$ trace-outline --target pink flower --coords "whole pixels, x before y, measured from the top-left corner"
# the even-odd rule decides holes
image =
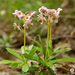
[[[33,17],[36,11],[35,10],[32,14],[31,11],[29,14],[30,18]]]
[[[14,23],[14,27],[18,29],[19,30],[21,30],[19,26],[18,27],[16,23]]]
[[[53,9],[49,9],[43,6],[40,8],[39,9],[40,15],[39,13],[38,18],[41,22],[42,25],[43,21],[44,21],[48,22],[48,18],[52,24],[52,22],[53,22],[57,23],[58,21],[59,15],[61,10],[62,12],[62,9],[60,8],[56,9],[58,10]]]
[[[24,15],[21,11],[15,10],[15,13],[12,14],[19,19],[23,18],[24,16]]]
[[[39,7],[39,12],[42,14],[46,14],[47,12],[47,8],[43,6],[40,8]]]
[[[59,15],[62,10],[63,9],[59,8],[55,11],[54,15],[55,14],[58,19],[59,17]]]
[[[54,16],[55,9],[48,9],[47,14],[47,15],[51,17]]]
[[[26,28],[29,28],[27,27],[34,24],[30,22],[33,20],[29,19],[31,20],[26,20],[24,25],[23,26],[23,27],[26,26]]]
[[[43,22],[45,18],[45,17],[42,16],[44,15],[40,14],[39,13],[38,18],[42,25],[43,23]]]

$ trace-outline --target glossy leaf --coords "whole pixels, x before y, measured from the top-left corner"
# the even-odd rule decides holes
[[[71,50],[71,48],[64,48],[66,49],[62,49],[55,51],[54,52],[54,53],[61,52],[63,52]]]
[[[29,70],[29,65],[28,64],[24,64],[22,68],[23,71],[26,72]]]
[[[44,57],[45,59],[46,49],[44,45],[40,36],[38,34],[39,38],[39,39],[42,45],[42,51],[44,55]]]
[[[24,57],[28,59],[37,61],[43,64],[44,66],[45,62],[39,57],[35,57],[25,53],[26,54],[23,54]]]
[[[30,67],[29,70],[29,72],[34,71],[38,71],[39,69],[34,67]]]
[[[19,68],[24,64],[22,63],[14,63],[12,64],[8,67],[15,68]]]
[[[18,62],[9,60],[4,60],[0,62],[0,64],[9,64],[16,63],[20,63],[22,62]]]
[[[53,52],[52,48],[48,47],[48,57],[50,57]]]
[[[29,54],[30,50],[25,47],[25,53]],[[21,53],[24,54],[24,46],[22,46],[21,49]]]
[[[32,39],[31,40],[38,44],[39,47],[41,47],[41,44],[39,42]]]
[[[53,63],[46,62],[46,66],[51,67],[55,66],[54,65]]]
[[[49,46],[52,50],[52,40],[49,40]]]
[[[49,63],[55,63],[68,61],[75,61],[75,58],[60,58],[62,59],[58,59],[50,61]]]
[[[34,46],[31,50],[29,54],[29,55],[33,56],[36,52],[37,50],[38,49]]]
[[[20,56],[22,55],[20,55],[11,49],[10,48],[6,48],[8,52],[20,60],[24,62],[24,59]]]
[[[63,44],[54,49],[54,52],[60,49],[60,47],[66,44],[66,43]]]
[[[48,67],[48,72],[49,70],[50,75],[56,75],[52,69]]]
[[[44,73],[42,72],[40,72],[36,75],[44,75]]]

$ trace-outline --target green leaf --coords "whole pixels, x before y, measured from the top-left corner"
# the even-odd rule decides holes
[[[39,42],[32,39],[31,40],[38,44],[39,47],[41,47],[41,44]]]
[[[50,57],[53,52],[53,49],[49,47],[48,48],[48,57]]]
[[[58,54],[50,56],[48,59],[48,61],[54,59],[55,58],[60,54],[66,51],[68,51],[72,49],[70,48],[66,48],[64,49],[58,50],[52,53],[55,53],[60,52]]]
[[[29,70],[29,65],[28,64],[24,64],[22,68],[23,71],[26,72]]]
[[[46,66],[51,67],[55,66],[54,65],[53,63],[47,62],[46,61]]]
[[[35,45],[31,45],[27,48],[31,51],[34,46]]]
[[[0,38],[0,43],[3,43],[4,42],[2,38]]]
[[[21,53],[24,54],[24,46],[22,46],[21,49]]]
[[[10,48],[6,48],[9,53],[13,55],[20,60],[24,62],[24,59],[20,56],[22,55],[20,55],[11,49]]]
[[[57,57],[60,53],[53,55],[49,57],[47,61],[49,61]]]
[[[25,53],[26,54],[23,54],[24,57],[28,59],[37,61],[43,64],[44,66],[45,64],[45,62],[39,57],[35,57]]]
[[[25,53],[29,54],[31,50],[33,47],[33,45],[30,45],[28,49],[25,47]],[[21,53],[24,54],[24,46],[22,46],[21,49]]]
[[[37,51],[36,47],[33,47],[30,52],[29,55],[33,56],[36,52]]]
[[[29,74],[15,74],[18,75],[31,75]]]
[[[8,36],[7,40],[11,39],[10,38],[10,36],[15,32],[11,32]]]
[[[9,64],[16,63],[20,63],[22,62],[18,62],[9,60],[4,60],[0,62],[0,64]]]
[[[49,40],[49,41],[50,46],[49,46],[52,50],[52,40]]]
[[[75,61],[75,58],[60,58],[62,59],[58,59],[50,61],[49,63],[55,63],[68,61]]]
[[[10,43],[5,43],[6,48],[7,47],[10,47]]]
[[[66,44],[66,43],[63,44],[54,49],[54,52],[60,49],[60,47]]]
[[[56,75],[52,69],[48,67],[48,72],[49,70],[50,75]]]
[[[53,53],[62,52],[68,51],[72,49],[70,48],[64,48],[66,49],[61,49],[53,52]]]
[[[42,45],[42,51],[44,55],[44,59],[45,59],[46,49],[44,45],[40,36],[38,34],[39,38],[39,39]]]
[[[29,72],[34,71],[38,71],[39,69],[34,67],[30,67],[29,70]]]
[[[12,64],[8,67],[15,68],[19,68],[24,64],[22,63],[14,63]]]
[[[24,57],[28,59],[37,61],[38,59],[38,57],[35,57],[30,55],[26,53],[22,55],[24,56]]]
[[[7,41],[7,38],[4,34],[2,37],[5,42]]]
[[[18,41],[15,39],[11,41],[10,44],[16,43]]]
[[[44,73],[42,72],[40,72],[36,75],[44,75]]]

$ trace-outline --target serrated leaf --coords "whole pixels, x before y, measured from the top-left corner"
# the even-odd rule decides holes
[[[39,42],[32,39],[31,40],[38,44],[39,47],[41,47],[41,44]]]
[[[25,53],[26,54],[23,54],[24,57],[31,60],[34,60],[41,63],[45,65],[45,62],[39,57],[35,57]]]
[[[36,75],[44,75],[44,73],[42,72],[40,72]]]
[[[15,74],[18,75],[30,75],[28,74]]]
[[[3,43],[4,42],[2,38],[0,38],[0,43]]]
[[[32,50],[32,49],[34,46],[35,45],[31,45],[27,48],[30,50]]]
[[[10,44],[16,43],[18,41],[15,39],[11,41]]]
[[[48,48],[48,57],[50,57],[53,52],[53,49],[49,47]]]
[[[57,57],[60,53],[58,54],[56,54],[49,57],[47,61],[49,61]]]
[[[12,64],[8,67],[15,68],[19,68],[24,64],[22,63],[14,63]]]
[[[8,52],[20,60],[24,62],[24,59],[20,56],[22,55],[20,55],[11,49],[10,48],[6,48]]]
[[[4,60],[0,62],[0,64],[9,64],[16,63],[20,63],[22,62],[18,62],[9,60]]]
[[[10,47],[10,43],[5,43],[6,48],[7,47]]]
[[[29,72],[34,71],[38,71],[39,69],[34,67],[30,67],[29,70]]]
[[[49,70],[50,75],[56,75],[52,69],[48,67],[48,72]]]
[[[36,47],[33,47],[30,52],[29,55],[33,56],[36,52],[37,51]]]
[[[38,34],[39,38],[39,39],[42,45],[42,51],[44,55],[44,59],[45,59],[46,49],[44,45],[40,36]]]
[[[7,41],[7,36],[3,35],[2,37],[5,42]]]
[[[31,50],[26,48],[25,46],[25,53],[24,50],[24,46],[21,47],[21,52],[22,54],[26,53],[29,54]],[[31,46],[30,44],[29,48]]]
[[[63,44],[54,49],[54,52],[60,49],[60,47],[66,44],[66,43]]]
[[[75,58],[60,58],[62,59],[58,59],[50,61],[50,63],[55,63],[68,61],[75,61]]]
[[[26,72],[29,70],[29,65],[28,64],[24,64],[22,68],[23,71]]]
[[[49,46],[52,50],[52,40],[49,40]]]
[[[60,54],[66,51],[68,51],[72,49],[70,48],[64,48],[66,49],[62,49],[58,51],[58,50],[52,53],[55,53],[60,52],[57,54],[53,55],[48,58],[48,61],[54,59],[55,58]]]
[[[70,48],[64,48],[66,49],[61,49],[53,52],[53,53],[62,52],[68,51],[72,49]]]
[[[55,66],[54,65],[53,63],[47,62],[46,61],[46,66],[51,67]]]

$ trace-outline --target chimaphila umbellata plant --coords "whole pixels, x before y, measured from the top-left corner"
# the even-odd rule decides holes
[[[26,28],[27,28],[31,25],[33,25],[31,21],[32,21],[32,17],[34,16],[35,12],[31,13],[26,14],[28,13],[23,14],[21,11],[15,10],[15,13],[12,14],[19,19],[23,19],[24,23],[23,27],[19,26],[15,23],[14,22],[14,27],[18,29],[19,30],[23,30],[24,32],[24,46],[21,47],[21,55],[9,48],[6,48],[8,51],[10,53],[23,62],[20,62],[8,60],[1,61],[0,64],[9,64],[11,65],[8,67],[14,68],[18,68],[22,66],[22,70],[25,72],[24,75],[46,75],[45,73],[47,69],[49,71],[50,75],[55,75],[54,71],[50,68],[56,65],[54,64],[59,64],[59,62],[71,61],[75,61],[75,58],[64,58],[56,59],[57,56],[62,53],[66,51],[68,51],[72,49],[70,48],[61,49],[59,48],[67,43],[65,43],[59,46],[53,50],[52,46],[51,33],[52,24],[53,22],[57,23],[58,21],[59,15],[62,10],[61,8],[56,9],[58,10],[53,9],[49,9],[43,6],[40,8],[39,9],[39,13],[41,14],[37,15],[38,17],[39,23],[40,21],[42,25],[44,21],[45,23],[46,21],[48,28],[47,37],[46,44],[47,42],[47,47],[45,47],[40,36],[38,34],[39,39],[41,43],[41,45],[39,42],[32,39],[32,41],[33,41],[38,44],[38,46],[30,45],[27,49],[25,45],[26,41]],[[28,62],[27,64],[28,60],[34,60],[31,62],[31,66],[29,66]],[[40,54],[43,54],[44,57],[42,58],[41,59]],[[39,51],[39,53],[36,53],[36,51]],[[24,26],[24,30],[23,28]],[[34,62],[35,61],[37,62]]]

